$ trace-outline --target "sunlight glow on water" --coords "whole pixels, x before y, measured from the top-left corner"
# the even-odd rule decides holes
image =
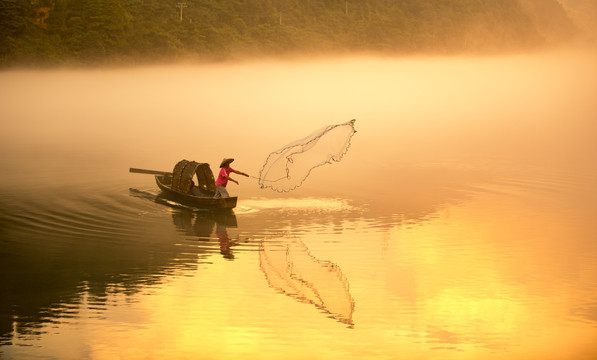
[[[255,198],[243,202],[243,206],[256,209],[278,209],[282,208],[331,212],[345,210],[352,210],[352,208],[345,199],[329,199],[307,198],[301,198],[295,199],[291,198],[281,199],[261,199]]]
[[[217,359],[260,354],[260,358],[276,358],[290,350],[289,358],[351,358],[397,356],[457,359],[470,357],[522,359],[563,358],[590,358],[597,328],[597,318],[587,312],[597,301],[590,284],[597,283],[595,260],[579,261],[576,251],[595,254],[596,245],[582,236],[582,229],[589,230],[586,222],[575,225],[578,237],[562,242],[570,233],[569,209],[565,207],[569,193],[560,194],[546,201],[545,190],[498,184],[474,194],[467,203],[447,207],[428,219],[410,226],[409,222],[388,223],[385,231],[372,231],[358,219],[314,226],[317,216],[307,206],[292,215],[294,224],[282,233],[272,235],[266,225],[271,215],[267,210],[238,216],[238,228],[228,227],[230,237],[238,242],[231,248],[235,255],[234,262],[213,252],[194,269],[167,270],[166,277],[127,295],[124,288],[113,284],[103,296],[92,295],[90,284],[82,283],[76,305],[57,304],[51,322],[43,321],[34,334],[13,338],[14,345],[33,343],[34,347],[15,347],[8,353],[23,356],[60,353],[62,358],[146,358],[149,350],[152,358],[186,358],[208,353]],[[186,234],[177,244],[192,253],[204,240]],[[352,320],[349,326],[335,314],[342,306],[330,305],[339,301],[347,302]],[[262,257],[264,243],[278,259],[264,268]],[[205,244],[219,249],[215,236]],[[330,226],[342,228],[338,234],[327,230]],[[296,289],[297,284],[309,284],[305,290]],[[253,245],[260,245],[260,252],[250,251]],[[332,268],[337,275],[319,271]],[[71,347],[73,339],[84,348]],[[184,216],[185,212],[176,210],[173,215]],[[550,345],[557,341],[557,350]]]

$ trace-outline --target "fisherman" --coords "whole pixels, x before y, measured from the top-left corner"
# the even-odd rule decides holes
[[[240,171],[235,170],[230,167],[230,164],[235,160],[232,158],[224,158],[221,163],[220,166],[221,169],[217,178],[215,182],[216,190],[214,198],[226,198],[230,196],[226,189],[226,186],[229,180],[237,184],[239,184],[238,182],[230,177],[230,173],[236,173],[244,176],[249,177],[249,175]]]

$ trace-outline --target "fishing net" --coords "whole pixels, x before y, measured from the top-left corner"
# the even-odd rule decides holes
[[[300,239],[283,239],[281,244],[265,241],[261,244],[259,254],[260,266],[270,286],[280,292],[300,302],[313,304],[336,320],[345,324],[354,325],[352,318],[354,310],[354,301],[349,291],[349,285],[339,266],[328,261],[318,259],[311,255],[308,249]]]
[[[306,137],[286,145],[280,149],[271,153],[260,171],[259,178],[259,185],[263,188],[270,188],[279,192],[290,191],[300,186],[309,175],[312,170],[320,166],[340,161],[349,148],[351,139],[356,131],[354,127],[355,119],[345,123],[327,126],[313,133]]]

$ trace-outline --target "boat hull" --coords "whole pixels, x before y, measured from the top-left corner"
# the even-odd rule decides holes
[[[166,175],[156,175],[155,178],[157,185],[167,198],[185,205],[203,209],[218,210],[229,210],[235,208],[237,203],[237,197],[219,198],[216,199],[209,196],[196,196],[184,193],[180,191],[174,190],[171,187],[171,179]]]

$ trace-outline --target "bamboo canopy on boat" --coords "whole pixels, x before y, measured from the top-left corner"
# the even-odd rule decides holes
[[[194,161],[180,160],[174,167],[172,181],[172,189],[185,193],[190,194],[192,177],[196,174],[198,183],[196,185],[202,192],[213,195],[215,192],[215,179],[208,163],[199,163]]]

